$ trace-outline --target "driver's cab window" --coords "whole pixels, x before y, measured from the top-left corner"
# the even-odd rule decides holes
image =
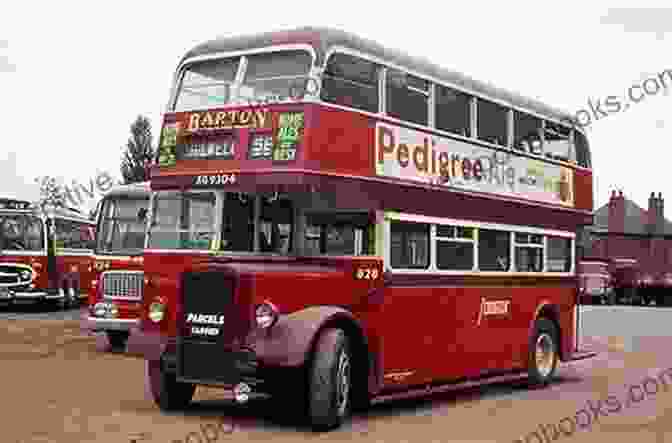
[[[251,252],[253,249],[253,234],[254,230],[253,219],[253,215],[254,201],[253,197],[242,193],[226,193],[224,197],[222,220],[222,230],[220,246],[220,250],[236,252]]]

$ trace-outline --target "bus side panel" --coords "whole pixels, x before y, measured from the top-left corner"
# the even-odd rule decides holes
[[[457,341],[455,301],[460,289],[411,286],[390,286],[385,288],[380,305],[375,310],[372,306],[366,314],[365,325],[375,335],[381,346],[381,363],[383,371],[383,382],[385,388],[399,387],[428,382],[436,378],[436,373],[446,373],[452,365],[460,365],[468,359],[465,355],[455,359],[457,348],[463,345]]]
[[[301,146],[308,150],[305,154],[305,164],[308,169],[317,169],[327,172],[357,175],[366,177],[374,174],[374,122],[367,117],[354,112],[315,105],[308,107],[310,114],[309,126],[306,130],[306,142]]]
[[[57,270],[59,278],[59,283],[62,289],[65,285],[75,284],[78,292],[77,297],[86,297],[90,283],[90,278],[87,283],[88,268],[91,262],[91,257],[85,251],[77,252],[69,252],[57,251],[56,255],[57,261]]]

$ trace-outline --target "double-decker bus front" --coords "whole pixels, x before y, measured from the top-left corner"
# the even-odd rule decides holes
[[[514,151],[513,136],[496,138],[497,132],[514,126],[514,110],[503,112],[444,88],[413,76],[392,65],[396,59],[433,73],[440,70],[343,33],[304,30],[207,43],[188,53],[178,69],[169,108],[165,116],[156,165],[152,168],[150,215],[144,261],[146,274],[140,334],[145,342],[149,387],[157,404],[165,411],[185,407],[199,384],[230,388],[242,403],[258,392],[293,404],[317,429],[338,426],[353,409],[409,391],[426,392],[427,387],[512,371],[527,372],[534,384],[548,384],[559,363],[592,355],[578,352],[576,335],[578,287],[576,276],[575,232],[592,220],[592,177],[587,162],[578,169],[568,156],[572,128],[525,114],[530,152]],[[454,112],[462,103],[467,111],[481,108],[484,116],[500,118],[487,141],[475,137],[476,116]],[[545,156],[532,138],[544,128],[561,128],[547,138]],[[444,113],[450,117],[450,129],[438,128]],[[394,104],[398,113],[384,111],[385,104]]]
[[[133,330],[137,328],[139,323],[143,289],[143,252],[145,240],[146,219],[149,201],[149,183],[126,185],[110,191],[101,202],[98,213],[98,231],[93,266],[93,278],[89,295],[88,317],[84,328],[92,331],[105,333],[112,347],[123,348]]]

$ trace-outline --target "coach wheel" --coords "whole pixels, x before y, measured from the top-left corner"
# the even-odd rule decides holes
[[[64,309],[68,309],[76,306],[78,302],[77,290],[77,286],[75,282],[64,282],[62,287],[61,294],[63,297],[63,305]]]
[[[535,322],[534,332],[530,342],[529,357],[529,364],[528,373],[531,386],[544,386],[548,384],[556,371],[558,360],[559,360],[558,353],[557,331],[555,325],[549,319],[540,319]]]
[[[125,331],[107,331],[106,335],[111,346],[115,350],[124,350],[129,337],[129,332]]]
[[[309,374],[308,401],[308,414],[312,428],[316,431],[328,430],[339,427],[349,417],[352,407],[351,402],[352,370],[350,348],[348,338],[342,329],[327,329],[319,336]]]
[[[174,373],[167,372],[153,362],[147,361],[148,369],[148,380],[152,396],[155,403],[162,411],[173,411],[183,409],[187,407],[191,401],[196,389],[196,384],[178,382]]]

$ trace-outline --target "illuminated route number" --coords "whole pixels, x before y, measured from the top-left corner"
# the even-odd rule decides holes
[[[215,174],[211,175],[199,175],[194,177],[193,186],[211,186],[233,184],[236,182],[236,178],[235,174]]]

